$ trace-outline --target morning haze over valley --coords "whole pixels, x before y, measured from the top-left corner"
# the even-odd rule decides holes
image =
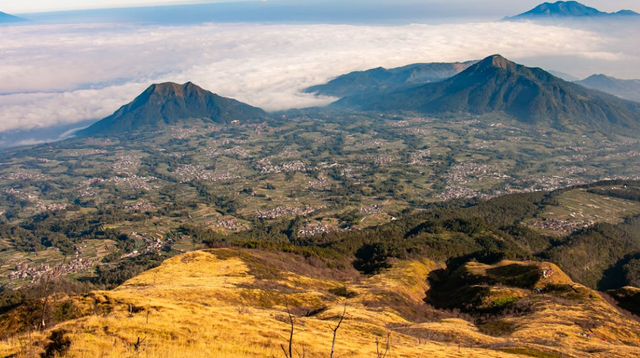
[[[640,5],[634,1],[553,2],[361,0],[163,1],[6,0],[0,4],[0,357],[431,357],[561,358],[640,357]]]

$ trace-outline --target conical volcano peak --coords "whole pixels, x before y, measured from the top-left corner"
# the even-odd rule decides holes
[[[640,14],[630,10],[621,10],[617,12],[607,13],[580,3],[575,1],[558,1],[554,3],[545,2],[526,12],[512,17],[507,17],[503,20],[511,21],[532,20],[542,20],[583,19],[637,19]]]
[[[623,133],[640,128],[638,118],[640,104],[626,101],[567,82],[539,68],[532,68],[517,64],[499,55],[495,54],[484,59],[455,76],[443,81],[378,95],[373,94],[343,98],[334,105],[366,110],[387,111],[414,111],[425,114],[444,114],[448,115],[461,113],[482,114],[501,112],[513,117],[522,122],[544,127],[569,128],[575,125],[588,126],[594,130],[609,133],[613,131]]]
[[[166,82],[164,83],[154,84],[149,87],[145,92],[151,94],[155,94],[163,96],[173,96],[184,97],[185,93],[202,92],[204,94],[205,90],[191,82],[187,82],[184,84],[180,84],[172,82]]]
[[[508,69],[513,69],[517,66],[514,62],[510,61],[499,54],[495,54],[486,58],[479,63],[479,67],[494,67],[503,69],[507,70]]]
[[[7,23],[24,21],[26,20],[6,13],[0,11],[0,23]]]
[[[260,109],[229,98],[222,97],[206,90],[190,82],[183,84],[167,82],[151,85],[130,103],[120,108],[112,115],[79,132],[79,136],[122,134],[145,130],[146,131],[173,125],[195,125],[201,123],[213,123],[224,124],[236,121],[261,121],[268,117],[267,113]]]

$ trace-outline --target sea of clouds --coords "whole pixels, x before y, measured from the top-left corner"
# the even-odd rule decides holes
[[[72,124],[108,116],[153,83],[168,81],[182,83],[190,81],[220,95],[230,97],[270,111],[329,104],[334,98],[318,98],[300,91],[306,87],[322,83],[340,74],[381,66],[393,67],[420,62],[450,62],[480,59],[497,52],[520,63],[566,72],[581,77],[594,73],[605,73],[620,77],[640,77],[640,53],[631,35],[522,23],[488,22],[463,24],[383,26],[318,25],[205,24],[185,26],[169,26],[126,24],[88,24],[42,25],[3,27],[0,39],[0,132]]]

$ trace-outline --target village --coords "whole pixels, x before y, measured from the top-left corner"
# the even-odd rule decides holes
[[[446,181],[451,185],[461,185],[469,183],[471,179],[478,181],[489,179],[498,179],[498,180],[511,178],[509,176],[499,172],[488,165],[471,162],[465,162],[451,166],[445,176]]]
[[[116,158],[116,160],[112,166],[113,170],[117,173],[127,173],[137,168],[140,164],[140,159],[137,157],[129,155],[124,155]]]
[[[293,217],[300,216],[302,217],[307,216],[319,210],[327,208],[324,206],[313,206],[307,207],[303,209],[292,207],[280,206],[274,209],[262,211],[263,210],[256,210],[255,216],[260,219],[274,219],[282,217]]]
[[[208,181],[213,182],[230,180],[243,178],[241,176],[228,173],[217,174],[211,171],[200,165],[183,165],[176,169],[174,173],[180,180],[183,183],[191,182],[195,180]]]
[[[117,186],[126,187],[132,189],[148,191],[158,188],[159,184],[157,183],[158,179],[154,177],[150,176],[139,176],[134,174],[126,177],[115,176],[108,179],[104,180],[104,182],[112,183]]]
[[[148,201],[144,201],[142,202],[138,202],[131,204],[129,204],[125,205],[125,210],[132,211],[141,211],[141,212],[158,209],[157,208],[153,203],[152,203]]]
[[[250,229],[249,225],[241,223],[235,218],[231,217],[222,217],[209,220],[205,221],[205,225],[216,228],[220,229],[224,229],[229,231],[236,232]]]
[[[99,258],[86,259],[80,258],[74,258],[69,263],[53,266],[42,264],[35,266],[31,266],[25,262],[17,265],[14,271],[9,272],[8,276],[10,280],[20,279],[23,280],[28,280],[32,283],[37,281],[42,278],[46,277],[53,278],[76,273],[88,270],[97,264],[100,260]]]
[[[341,230],[336,227],[330,227],[323,223],[306,223],[303,227],[298,230],[298,236],[303,237],[310,237],[326,233],[333,232]]]
[[[592,226],[597,223],[591,220],[585,221],[569,221],[550,218],[546,218],[542,221],[537,221],[529,225],[535,228],[550,231],[556,232],[563,235],[571,234],[577,230],[587,228]]]
[[[263,160],[258,162],[259,168],[261,174],[274,174],[291,172],[300,171],[306,171],[306,165],[302,161],[298,161],[286,162],[279,165],[275,165],[271,164],[270,160],[266,159],[268,160]]]

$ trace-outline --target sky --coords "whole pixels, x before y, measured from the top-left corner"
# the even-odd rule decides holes
[[[318,3],[334,4],[337,0],[205,0],[85,0],[1,0],[0,5],[0,11],[17,14],[24,13],[89,9],[111,8],[141,6],[175,5],[180,4],[213,3],[259,1],[275,3],[280,2],[295,2],[314,1]],[[373,5],[382,3],[393,4],[432,4],[436,6],[445,3],[458,5],[461,10],[467,5],[471,4],[483,6],[500,11],[521,9],[523,12],[544,1],[540,0],[521,0],[517,1],[497,0],[451,0],[447,1],[441,0],[339,0],[344,3],[349,2],[353,3],[362,2]],[[595,7],[603,11],[616,11],[623,8],[630,9],[640,12],[640,2],[636,0],[584,0],[584,4]]]
[[[90,9],[113,8],[124,7],[141,6],[176,5],[182,4],[205,3],[243,1],[248,0],[214,0],[208,1],[186,0],[88,0],[3,0],[0,4],[0,11],[11,13],[26,13],[52,11],[61,11]]]
[[[325,82],[341,74],[383,66],[388,68],[421,62],[448,62],[474,60],[498,53],[519,63],[568,73],[579,78],[601,73],[621,78],[640,78],[640,31],[637,27],[605,28],[576,28],[525,23],[497,22],[492,19],[439,22],[428,19],[423,22],[401,22],[389,25],[363,20],[357,24],[346,21],[336,23],[306,22],[198,22],[182,24],[119,22],[92,22],[82,13],[84,21],[53,23],[26,22],[15,26],[0,26],[0,132],[40,130],[51,128],[71,129],[105,117],[132,100],[151,84],[169,81],[180,83],[190,81],[210,91],[272,111],[329,104],[335,98],[319,98],[301,91],[307,87]],[[441,8],[461,0],[450,0],[434,8],[433,15],[436,19]],[[25,137],[22,143],[32,143],[37,139]],[[33,4],[36,0],[20,0],[20,3]],[[334,13],[329,12],[318,18],[326,19]],[[369,16],[381,16],[379,12],[368,12]]]

